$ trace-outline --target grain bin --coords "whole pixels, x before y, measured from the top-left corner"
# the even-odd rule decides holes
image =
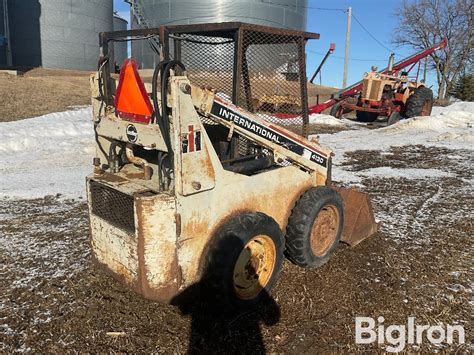
[[[98,33],[104,31],[113,31],[113,0],[23,0],[19,1],[8,0],[9,18],[13,60],[13,65],[18,66],[71,69],[94,70],[97,66],[97,59],[99,55],[98,40]]]
[[[161,25],[195,24],[202,23],[216,23],[236,21],[268,26],[300,30],[306,30],[307,0],[279,0],[275,1],[263,0],[163,0],[135,0],[135,9],[143,16],[150,27],[157,27]],[[156,63],[156,59],[146,41],[137,41],[132,44],[132,53],[142,67],[150,68]],[[132,28],[139,28],[140,24],[133,15],[134,10],[132,7]]]
[[[128,56],[128,42],[116,42],[113,44],[114,62],[114,66],[120,66],[123,62]],[[114,13],[113,20],[113,31],[122,31],[127,30],[128,25],[128,21],[121,17],[116,13]]]
[[[4,12],[4,6],[7,3],[1,0],[0,1],[0,66],[6,65],[6,43],[2,42],[5,37],[5,33]]]

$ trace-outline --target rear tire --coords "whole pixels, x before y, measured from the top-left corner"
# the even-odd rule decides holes
[[[286,236],[286,255],[292,262],[300,266],[308,268],[315,268],[324,264],[330,259],[339,243],[344,223],[343,204],[342,200],[338,192],[328,187],[316,187],[308,190],[300,197],[293,210],[289,219]]]
[[[401,117],[399,112],[397,111],[393,111],[390,115],[387,122],[387,126],[393,125],[399,121]]]
[[[419,116],[428,116],[431,114],[433,103],[433,92],[428,87],[421,86],[414,90],[414,93],[407,99],[405,112],[405,116],[409,118]]]
[[[270,291],[280,271],[283,258],[284,240],[279,226],[271,217],[259,212],[254,213],[244,213],[230,220],[221,227],[211,242],[205,260],[205,265],[203,275],[203,280],[208,287],[209,297],[216,306],[226,306],[247,307],[255,304]]]

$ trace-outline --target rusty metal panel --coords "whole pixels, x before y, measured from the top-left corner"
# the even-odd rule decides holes
[[[114,273],[129,284],[135,284],[138,279],[138,248],[136,236],[114,227],[102,219],[90,213],[91,239],[91,245],[95,259],[100,263],[105,265]]]
[[[378,230],[379,225],[375,220],[371,202],[368,194],[352,189],[338,187],[336,189],[342,197],[344,204],[344,225],[341,240],[342,241],[352,246],[359,244],[360,242],[376,233]]]
[[[116,117],[113,115],[107,115],[102,117],[97,126],[96,130],[99,135],[125,142],[132,142],[134,144],[167,152],[167,150],[165,143],[158,125],[147,125],[139,123],[127,121]],[[134,126],[136,133],[136,139],[132,138],[127,134],[130,126]]]
[[[138,244],[139,265],[140,271],[140,290],[146,297],[163,301],[168,301],[173,295],[177,293],[180,283],[180,278],[179,267],[177,263],[177,253],[176,206],[175,197],[164,194],[145,194],[143,195],[137,195],[135,200],[136,204]]]
[[[177,211],[180,215],[182,223],[180,236],[178,240],[178,258],[182,273],[182,287],[188,286],[197,281],[200,275],[202,259],[204,260],[206,247],[212,238],[218,226],[239,213],[251,211],[260,211],[272,217],[279,224],[281,229],[285,230],[289,215],[295,203],[302,193],[315,184],[310,174],[306,173],[294,166],[283,167],[251,176],[247,176],[227,171],[223,169],[216,155],[212,151],[210,158],[216,172],[216,185],[214,189],[208,191],[187,196],[177,195]],[[282,186],[288,186],[288,181],[291,181],[291,186],[282,191]]]
[[[209,158],[209,150],[213,148],[202,123],[194,107],[193,101],[191,97],[191,87],[187,80],[177,79],[173,79],[177,85],[172,85],[173,107],[173,113],[175,117],[175,124],[179,127],[179,131],[175,133],[176,147],[176,151],[181,153],[177,157],[177,161],[180,177],[176,183],[180,194],[184,195],[188,195],[212,189],[215,185],[215,175],[214,168]]]

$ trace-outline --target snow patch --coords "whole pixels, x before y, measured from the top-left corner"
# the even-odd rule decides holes
[[[457,101],[459,102],[455,102],[448,106],[443,107],[441,106],[437,106],[433,107],[432,111],[431,116],[439,115],[439,114],[451,112],[456,111],[469,112],[473,113],[474,111],[474,102],[469,102]]]
[[[373,177],[396,178],[419,179],[427,178],[449,177],[453,174],[436,169],[425,169],[403,168],[381,167],[360,171],[357,174],[366,177]]]
[[[21,198],[36,198],[60,193],[67,197],[85,197],[85,176],[91,172],[91,161],[94,151],[94,138],[90,107],[83,107],[75,110],[50,114],[34,118],[0,124],[0,197]],[[335,152],[333,174],[334,180],[360,184],[363,177],[380,175],[415,178],[421,173],[426,178],[437,177],[440,172],[385,168],[385,170],[375,169],[359,172],[348,171],[341,164],[344,160],[344,153],[364,149],[371,149],[386,152],[393,146],[420,144],[427,146],[441,146],[453,149],[473,149],[474,135],[474,103],[457,102],[448,107],[434,108],[432,117],[417,117],[402,121],[392,126],[379,129],[368,129],[364,126],[347,120],[339,120],[327,115],[311,115],[310,122],[316,124],[335,125],[358,125],[361,129],[344,131],[334,134],[319,134],[319,141]],[[284,125],[295,124],[295,119],[281,120],[277,123]]]
[[[345,122],[348,120],[344,120],[338,119],[330,115],[318,114],[311,114],[309,117],[309,123],[312,124],[320,124],[336,126],[343,126],[347,124],[350,124],[350,122]]]
[[[34,118],[0,124],[0,174],[1,178],[0,191],[0,197],[4,196],[18,198],[36,198],[58,193],[71,197],[85,196],[85,177],[91,170],[91,161],[94,152],[92,114],[90,107],[63,112],[50,114]]]
[[[379,168],[363,172],[352,172],[345,170],[342,164],[345,160],[344,153],[359,150],[377,150],[387,154],[391,147],[420,144],[426,146],[433,146],[446,147],[452,149],[474,149],[474,103],[466,102],[457,102],[450,106],[437,109],[432,116],[424,117],[415,117],[411,119],[403,120],[394,125],[378,129],[370,129],[348,130],[332,134],[322,134],[318,135],[320,143],[331,149],[335,154],[333,161],[333,178],[337,181],[360,184],[362,176],[381,175],[388,176],[414,178],[422,177],[427,178],[439,177],[442,172],[425,171],[402,169]]]

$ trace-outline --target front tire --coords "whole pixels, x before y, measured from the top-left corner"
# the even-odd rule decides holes
[[[387,122],[387,126],[393,125],[394,124],[398,122],[399,122],[401,117],[399,112],[395,111],[393,111],[390,115]]]
[[[343,203],[339,193],[328,187],[316,187],[308,190],[302,195],[296,204],[291,214],[287,228],[286,239],[286,255],[293,263],[306,268],[315,268],[324,264],[330,259],[339,243],[344,223],[343,207]]]
[[[284,240],[279,226],[271,217],[259,212],[254,213],[244,213],[230,220],[221,227],[210,243],[205,262],[203,277],[210,289],[210,296],[216,301],[216,305],[227,306],[247,307],[255,304],[270,291],[280,271],[283,258]]]
[[[376,121],[377,117],[378,117],[378,113],[369,112],[363,111],[356,111],[356,115],[357,121],[362,122],[367,122],[367,123]]]
[[[409,118],[419,116],[428,116],[431,114],[433,103],[433,92],[428,87],[421,86],[414,90],[414,93],[407,99],[405,112],[405,116]]]

